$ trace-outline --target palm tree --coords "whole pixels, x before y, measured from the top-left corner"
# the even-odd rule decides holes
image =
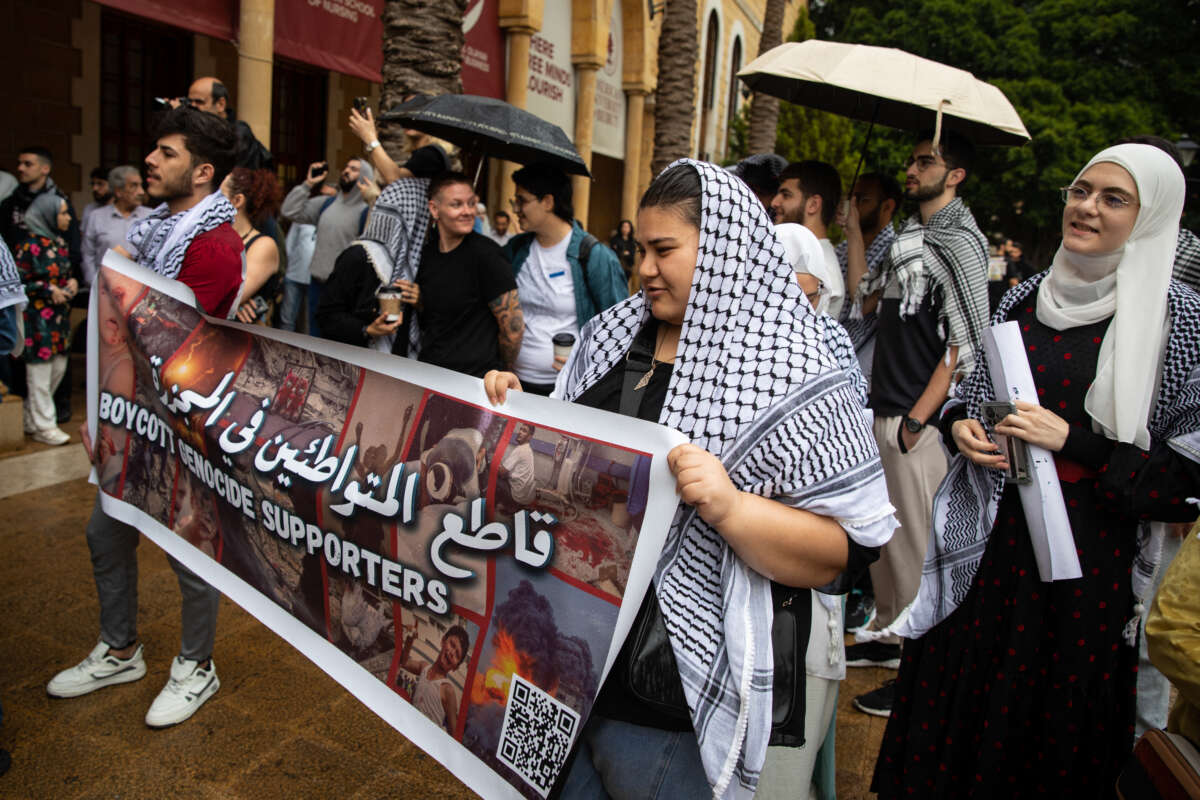
[[[651,171],[655,176],[672,161],[690,155],[691,131],[694,116],[695,74],[698,53],[696,0],[667,0],[658,49],[658,80],[655,102],[655,136]]]
[[[461,92],[461,55],[464,43],[462,19],[470,0],[386,0],[383,16],[383,53],[381,109],[389,109],[402,102],[406,96],[415,93],[435,95]],[[402,127],[394,123],[382,122],[379,127],[380,141],[387,152],[401,164],[406,156],[406,143]]]
[[[749,154],[774,152],[776,141],[776,129],[779,112],[779,99],[760,93],[754,93],[748,123],[747,149]],[[758,52],[759,57],[782,43],[782,30],[786,0],[767,0],[764,15],[764,22]]]

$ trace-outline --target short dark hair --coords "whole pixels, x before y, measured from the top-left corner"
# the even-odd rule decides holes
[[[750,187],[753,193],[760,196],[774,196],[778,191],[780,181],[779,175],[787,165],[786,160],[775,154],[756,154],[740,161],[731,171]]]
[[[442,638],[443,643],[447,639],[452,637],[459,639],[461,646],[462,658],[459,663],[467,657],[470,645],[469,634],[463,626],[457,624],[450,627],[445,633]]]
[[[879,188],[882,196],[881,201],[890,199],[895,203],[897,210],[900,206],[903,198],[903,191],[896,179],[888,175],[877,172],[871,172],[860,175],[858,182],[874,182]]]
[[[99,166],[97,166],[90,171],[89,180],[99,180],[108,181],[109,170]]]
[[[676,210],[685,222],[699,229],[701,224],[701,207],[702,185],[698,171],[689,164],[678,164],[660,173],[651,183],[643,195],[639,204],[639,209],[652,208],[670,208]]]
[[[1163,151],[1172,157],[1182,171],[1184,168],[1180,152],[1174,143],[1162,137],[1148,134],[1141,135],[1119,139],[1115,144],[1141,144],[1153,146]]]
[[[434,177],[430,182],[427,193],[428,199],[433,199],[445,188],[451,185],[460,184],[464,184],[468,186],[473,186],[472,182],[464,173],[453,171],[445,171]]]
[[[574,220],[573,193],[570,179],[563,170],[545,163],[535,163],[517,171],[512,175],[514,184],[540,199],[548,195],[553,197],[553,213],[561,219],[569,223]]]
[[[975,154],[975,148],[971,141],[964,136],[954,131],[943,128],[939,144],[942,158],[950,169],[962,169],[970,174]],[[934,133],[931,129],[919,133],[915,142],[932,141]]]
[[[205,113],[188,106],[181,106],[163,112],[156,124],[153,135],[156,141],[166,136],[176,134],[182,135],[187,149],[191,155],[192,167],[207,163],[212,165],[214,170],[213,189],[217,189],[233,167],[236,156],[237,140],[233,126],[227,121],[213,114]]]
[[[493,216],[498,219],[502,217],[507,220],[511,218],[507,211],[501,210],[497,210]]]
[[[806,196],[818,195],[822,198],[821,220],[826,226],[833,222],[842,191],[840,177],[835,167],[827,163],[814,160],[807,160],[790,164],[779,174],[780,184],[789,179],[798,179],[802,193]]]
[[[211,91],[211,101],[215,104],[218,100],[222,99],[226,100],[227,109],[229,105],[229,95],[227,87],[218,79],[213,79]]]
[[[18,154],[30,154],[36,156],[44,163],[50,166],[53,166],[53,158],[50,150],[45,147],[36,145],[22,148],[18,151]]]

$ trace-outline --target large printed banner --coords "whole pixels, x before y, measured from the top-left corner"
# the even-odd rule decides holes
[[[412,361],[287,333],[213,320],[196,311],[189,291],[110,252],[98,277],[89,316],[88,417],[96,452],[94,475],[106,513],[133,525],[295,646],[392,725],[486,798],[547,796],[641,602],[677,502],[664,454],[683,437],[667,428],[515,392],[501,410],[488,405],[480,381]]]

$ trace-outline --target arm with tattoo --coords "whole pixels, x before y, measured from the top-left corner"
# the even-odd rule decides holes
[[[524,320],[518,297],[518,292],[514,289],[490,301],[488,305],[495,317],[499,328],[498,334],[499,348],[502,359],[508,369],[514,364],[522,342],[524,327]]]

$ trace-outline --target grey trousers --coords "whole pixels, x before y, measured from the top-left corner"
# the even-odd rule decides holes
[[[100,635],[102,640],[113,648],[122,648],[137,640],[138,585],[137,548],[141,536],[136,529],[104,514],[98,497],[86,530],[100,607]],[[182,625],[180,654],[186,659],[205,661],[212,655],[220,593],[172,557],[167,557],[177,576],[182,596]]]

